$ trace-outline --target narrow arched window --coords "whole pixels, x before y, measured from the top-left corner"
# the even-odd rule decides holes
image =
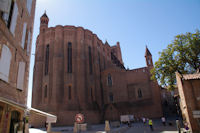
[[[89,54],[88,52],[89,56],[89,71],[91,75],[93,73],[92,64],[92,60],[91,47],[89,45],[88,50]]]
[[[110,74],[109,73],[107,78],[108,86],[112,86],[112,78]]]
[[[142,93],[141,89],[138,89],[138,98],[142,98]]]
[[[69,86],[68,89],[68,100],[71,100],[71,86]]]
[[[148,59],[148,64],[151,65],[151,61],[152,60]]]
[[[48,69],[49,65],[49,45],[50,44],[46,45],[46,49],[45,60],[45,75],[48,75],[48,71],[49,67]]]
[[[12,55],[10,49],[5,45],[0,45],[1,48],[2,46],[1,50],[2,49],[0,57],[0,79],[4,80],[4,81],[8,82],[9,76],[10,67]]]
[[[110,102],[111,102],[115,101],[113,99],[113,93],[111,91],[109,94],[109,98]]]
[[[93,102],[93,91],[91,87],[91,99]]]
[[[47,85],[45,85],[44,92],[44,97],[47,98]]]
[[[70,41],[68,44],[68,70],[67,68],[68,72],[68,73],[72,73],[72,43]]]

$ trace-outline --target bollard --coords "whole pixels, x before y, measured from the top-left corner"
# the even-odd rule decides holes
[[[73,133],[77,133],[78,131],[78,126],[76,122],[74,124]]]
[[[27,123],[25,123],[25,133],[29,133],[29,124]]]
[[[47,133],[51,133],[51,123],[48,122]]]
[[[110,132],[110,128],[109,121],[107,119],[105,122],[105,129],[106,133]]]

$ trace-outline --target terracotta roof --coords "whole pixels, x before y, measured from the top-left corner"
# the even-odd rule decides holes
[[[200,79],[200,73],[197,73],[193,74],[185,74],[183,75],[183,79],[186,80],[196,79]]]

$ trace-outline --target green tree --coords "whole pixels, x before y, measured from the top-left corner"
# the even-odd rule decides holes
[[[168,47],[161,52],[159,52],[160,57],[158,61],[156,62],[154,67],[151,71],[152,76],[151,78],[158,81],[161,86],[167,86],[169,90],[173,90],[176,84],[176,79],[175,72],[177,71],[183,74],[189,73],[193,73],[200,69],[200,33],[198,29],[195,33],[191,33],[189,32],[185,34],[177,35],[172,43],[168,45]]]

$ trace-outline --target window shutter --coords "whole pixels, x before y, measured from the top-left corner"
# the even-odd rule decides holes
[[[18,73],[17,84],[17,88],[21,90],[23,90],[24,85],[24,81],[25,67],[25,62],[19,62]]]
[[[23,31],[21,45],[24,50],[25,39],[26,33],[26,31],[27,23],[25,22],[23,26]]]
[[[0,63],[0,79],[4,80],[4,81],[8,82],[9,72],[10,68],[11,58],[12,56],[9,48],[5,45],[3,45],[1,56]]]
[[[11,0],[0,0],[0,11],[2,11],[8,13],[9,13],[10,10]]]
[[[28,35],[27,48],[27,55],[29,55],[30,47],[30,42],[31,36],[31,32],[29,30]]]
[[[27,7],[29,14],[31,13],[32,1],[33,0],[27,0]]]
[[[11,33],[14,34],[15,32],[16,25],[17,21],[18,11],[17,3],[15,2],[12,16],[10,28]]]

